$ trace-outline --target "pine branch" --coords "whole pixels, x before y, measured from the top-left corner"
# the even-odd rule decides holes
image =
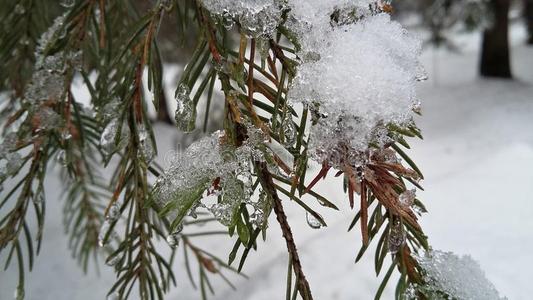
[[[257,166],[260,173],[261,182],[265,190],[268,191],[274,202],[274,211],[276,215],[276,218],[280,226],[287,245],[287,250],[288,250],[297,282],[298,290],[303,299],[309,300],[313,300],[309,284],[302,269],[302,268],[298,253],[292,233],[291,229],[286,216],[280,199],[278,195],[271,175],[265,163],[258,163]]]

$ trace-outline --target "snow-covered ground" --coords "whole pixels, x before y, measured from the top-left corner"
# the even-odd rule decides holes
[[[411,155],[425,174],[424,186],[426,191],[418,194],[425,202],[429,211],[422,219],[422,224],[434,248],[472,255],[480,264],[499,291],[510,299],[529,299],[533,293],[530,270],[533,266],[533,182],[533,48],[521,45],[524,35],[520,27],[512,31],[513,48],[512,53],[515,81],[483,80],[476,77],[478,40],[469,36],[464,39],[463,53],[459,54],[429,50],[424,53],[423,59],[431,79],[420,85],[420,98],[423,103],[423,116],[417,120],[426,138],[422,141],[412,141]],[[304,210],[286,200],[285,206],[301,256],[302,263],[316,299],[372,299],[380,281],[374,274],[372,249],[368,250],[366,258],[357,264],[353,263],[360,244],[359,231],[345,231],[353,217],[339,182],[328,181],[319,183],[320,190],[342,208],[340,212],[327,211],[317,206],[330,226],[317,230],[307,227]],[[61,204],[59,200],[58,180],[52,177],[49,181],[46,225],[44,243],[33,272],[26,275],[26,299],[105,299],[105,293],[114,280],[111,270],[102,265],[99,277],[93,269],[86,277],[70,257],[61,221]],[[259,242],[259,250],[250,254],[244,269],[249,279],[231,276],[239,290],[233,291],[220,280],[213,281],[217,294],[211,299],[282,299],[284,294],[287,258],[285,244],[276,222],[272,219],[267,242]],[[184,270],[177,268],[178,286],[171,293],[168,299],[196,299],[200,296],[189,284]],[[0,299],[11,299],[16,281],[16,268],[11,268],[6,272],[0,272]],[[220,237],[201,241],[204,246],[216,248],[216,252],[225,257],[233,243]],[[158,127],[159,136],[168,137],[175,129]],[[393,279],[382,299],[392,299]]]

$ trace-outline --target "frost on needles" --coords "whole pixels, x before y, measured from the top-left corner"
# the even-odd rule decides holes
[[[224,133],[220,131],[197,141],[188,147],[184,152],[177,155],[172,164],[157,181],[154,190],[154,200],[173,224],[172,228],[179,232],[181,230],[183,218],[189,215],[195,217],[197,207],[206,207],[222,225],[232,226],[235,214],[242,203],[250,204],[254,209],[251,220],[259,226],[264,225],[264,207],[268,199],[263,195],[256,200],[252,200],[252,163],[265,160],[266,149],[263,145],[265,138],[262,132],[250,125],[247,129],[248,137],[244,144],[237,148],[226,143]],[[211,196],[222,200],[212,204],[208,203]]]

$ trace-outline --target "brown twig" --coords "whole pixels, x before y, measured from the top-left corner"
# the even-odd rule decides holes
[[[288,222],[280,199],[278,195],[271,175],[267,168],[266,163],[259,163],[258,165],[260,173],[260,178],[264,188],[271,196],[273,200],[273,209],[276,215],[277,220],[280,225],[284,239],[285,239],[292,263],[293,269],[297,279],[297,289],[304,300],[313,300],[309,284],[302,269],[301,263],[299,257],[290,226]]]

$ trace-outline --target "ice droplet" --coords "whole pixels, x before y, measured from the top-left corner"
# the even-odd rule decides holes
[[[271,37],[274,33],[278,24],[281,20],[281,16],[283,4],[282,1],[262,0],[249,0],[245,1],[223,0],[202,0],[202,5],[214,15],[218,15],[222,18],[224,27],[229,30],[233,27],[233,20],[238,19],[242,32],[249,37],[255,37],[264,36]]]
[[[411,207],[413,204],[415,200],[416,196],[416,189],[410,189],[412,190],[407,190],[403,192],[399,195],[399,201],[402,206],[407,207]]]
[[[105,220],[100,229],[98,237],[98,243],[100,247],[103,247],[105,244],[105,239],[108,232],[110,228],[111,224],[109,220]]]
[[[175,114],[175,119],[177,127],[182,131],[186,132],[190,132],[195,129],[196,113],[196,107],[193,101],[190,96],[190,89],[185,83],[179,84],[176,94],[177,108]]]
[[[306,219],[308,226],[314,229],[320,229],[322,226],[321,222],[314,216],[307,211],[306,212]]]
[[[130,135],[129,129],[123,123],[120,127],[120,121],[118,118],[110,121],[102,133],[100,141],[100,145],[105,154],[109,155],[116,151],[121,149],[127,145]],[[120,134],[120,136],[116,135]]]
[[[283,123],[283,128],[282,126],[283,133],[284,139],[285,137],[284,143],[286,146],[290,146],[294,144],[296,142],[297,136],[297,130],[292,118],[292,114],[288,111],[287,111],[284,118]]]
[[[398,221],[393,221],[393,223],[389,231],[388,238],[388,244],[389,252],[393,253],[394,254],[398,252],[403,244],[404,244],[406,238],[406,234],[401,223]]]
[[[18,286],[15,290],[14,295],[14,299],[17,300],[23,300],[25,296],[25,294],[24,290],[22,286]]]
[[[168,244],[171,248],[175,248],[178,247],[180,238],[178,234],[172,233],[174,234],[169,234],[166,238],[166,240]]]
[[[111,221],[113,221],[117,220],[120,216],[120,208],[118,204],[117,203],[113,203],[109,208],[107,215],[107,219]]]
[[[56,156],[56,161],[63,166],[67,166],[67,156],[66,151],[62,149],[62,150],[59,151]]]
[[[418,65],[416,69],[416,75],[415,79],[420,82],[428,80],[429,77],[427,72],[425,68],[421,65]]]
[[[118,254],[115,255],[107,258],[105,263],[109,266],[115,266],[120,260],[120,255]]]
[[[104,123],[112,120],[118,117],[120,111],[120,107],[121,103],[119,98],[115,97],[98,110],[98,119],[101,119]]]
[[[138,126],[138,132],[140,145],[139,157],[148,163],[152,161],[155,155],[155,151],[153,146],[152,141],[150,138],[149,133],[144,124],[142,124]]]

